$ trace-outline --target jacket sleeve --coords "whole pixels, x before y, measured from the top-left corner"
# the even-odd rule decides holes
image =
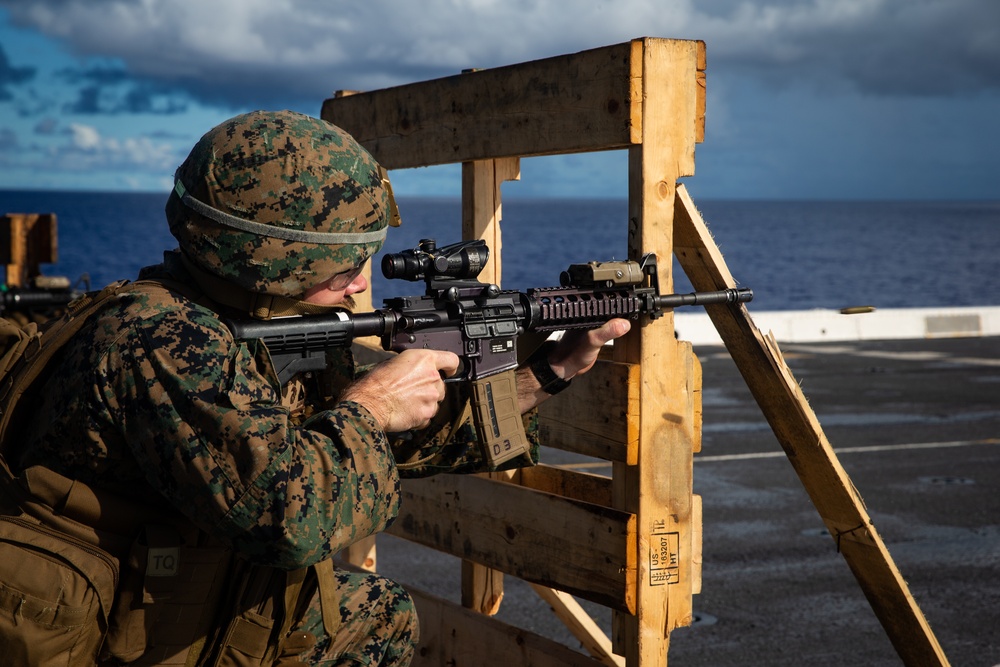
[[[385,436],[364,407],[346,401],[316,414],[299,427],[280,403],[279,386],[265,349],[253,342],[233,341],[228,330],[211,312],[193,308],[134,323],[128,335],[122,336],[107,358],[99,384],[102,397],[150,484],[204,530],[229,542],[235,550],[255,562],[286,569],[308,566],[366,536],[382,531],[398,513],[399,475]]]

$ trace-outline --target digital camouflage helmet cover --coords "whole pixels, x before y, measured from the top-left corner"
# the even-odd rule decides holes
[[[385,172],[370,154],[345,131],[325,121],[290,111],[271,112],[257,111],[233,117],[204,134],[175,174],[175,186],[166,208],[169,227],[187,260],[206,272],[248,292],[298,299],[311,287],[336,274],[357,267],[381,248],[389,224],[399,224]]]

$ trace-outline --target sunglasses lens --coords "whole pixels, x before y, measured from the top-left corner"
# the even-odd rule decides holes
[[[344,289],[352,283],[360,274],[363,269],[363,264],[335,275],[327,281],[327,288],[334,291]]]

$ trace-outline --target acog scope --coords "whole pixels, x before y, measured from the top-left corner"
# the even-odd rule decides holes
[[[475,279],[484,268],[489,257],[489,249],[484,240],[480,239],[461,242],[438,248],[434,239],[422,239],[416,248],[384,255],[381,264],[383,274],[386,278],[413,281],[441,278],[452,279]]]

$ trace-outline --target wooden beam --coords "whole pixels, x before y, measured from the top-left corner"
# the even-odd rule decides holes
[[[548,493],[605,506],[613,506],[612,478],[546,465],[540,464],[532,467],[521,469],[516,482],[523,486]]]
[[[852,571],[899,655],[907,665],[947,665],[948,661],[874,526],[861,498],[839,461],[818,420],[772,337],[764,335],[754,324],[744,304],[706,306],[707,311],[807,492]],[[712,290],[737,286],[720,252],[686,190],[680,186],[677,191],[675,223],[675,254],[696,290]]]
[[[674,44],[680,41],[647,38],[591,50],[504,67],[479,70],[440,79],[328,99],[323,104],[321,117],[348,131],[388,169],[406,168],[498,158],[621,149],[642,141],[642,62],[635,57],[661,44]],[[699,120],[692,114],[686,130],[694,136]]]
[[[591,371],[573,380],[573,390],[556,395],[539,406],[539,423],[541,440],[548,446],[608,460],[635,464],[637,459],[639,402],[639,365],[599,360]]]
[[[699,143],[704,142],[706,119],[706,104],[707,82],[706,71],[707,67],[706,46],[704,41],[697,41],[697,71],[696,75],[697,85],[695,141]]]
[[[634,612],[634,592],[625,573],[634,569],[634,517],[628,513],[476,476],[437,476],[403,482],[401,512],[388,532],[438,550],[500,570],[531,582],[559,589],[616,609]]]
[[[373,572],[377,572],[377,557],[376,540],[375,536],[368,536],[352,544],[340,552],[340,556],[344,561],[362,571]]]
[[[603,663],[558,643],[526,630],[515,627],[412,588],[407,589],[414,600],[421,626],[420,637],[412,663],[413,667],[439,667],[445,665],[463,667],[487,664],[504,665],[530,665],[534,667],[603,667]]]
[[[56,215],[52,213],[40,214],[30,214],[10,213],[0,217],[0,264],[6,265],[6,284],[11,287],[24,287],[34,278],[40,274],[40,265],[44,263],[55,263],[58,258],[57,223]]]
[[[621,353],[625,360],[641,365],[638,461],[636,466],[616,465],[614,475],[619,506],[637,514],[637,615],[631,616],[615,615],[615,642],[631,666],[665,665],[671,630],[691,623],[694,574],[692,569],[694,508],[692,503],[694,402],[689,396],[693,384],[690,346],[679,344],[674,338],[672,312],[644,325],[628,337]],[[645,42],[642,54],[642,143],[629,150],[629,254],[634,258],[651,251],[661,258],[659,284],[664,293],[672,290],[671,262],[675,183],[680,177],[693,174],[698,110],[697,77],[700,51],[697,42],[657,41]]]
[[[489,262],[479,276],[479,281],[487,283],[500,284],[502,272],[502,243],[501,222],[502,218],[501,187],[502,182],[520,179],[520,164],[517,158],[498,159],[463,163],[462,175],[462,210],[463,240],[480,239],[485,240],[490,250]]]
[[[624,657],[614,654],[611,641],[575,599],[567,593],[538,585],[532,584],[533,589],[551,608],[555,614],[581,643],[587,652],[608,667],[625,667],[625,661]]]
[[[480,281],[499,285],[502,277],[502,206],[501,187],[503,182],[520,179],[520,163],[518,158],[505,158],[462,163],[462,214],[463,240],[483,239],[491,250],[488,263],[478,277]],[[468,560],[462,560],[462,603],[466,607],[487,615],[498,613],[504,594],[503,573]],[[495,479],[508,480],[515,473],[508,471],[486,475]]]
[[[621,148],[631,144],[633,139],[632,114],[631,45],[625,44],[500,68],[479,70],[424,82],[326,100],[322,107],[321,117],[348,131],[386,167],[392,169],[499,158]]]

